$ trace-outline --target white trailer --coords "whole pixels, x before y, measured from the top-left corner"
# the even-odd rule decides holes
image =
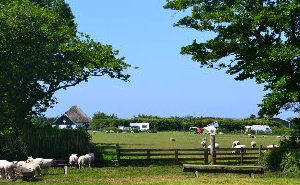
[[[130,123],[130,127],[132,128],[136,128],[141,131],[149,130],[149,123]]]

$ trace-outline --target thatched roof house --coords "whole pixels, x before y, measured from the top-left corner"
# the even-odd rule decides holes
[[[90,118],[76,105],[72,106],[65,114],[75,123],[89,123],[91,122],[91,118]]]
[[[63,114],[58,118],[56,120],[52,125],[52,127],[63,128],[76,128],[81,127],[87,129],[89,126],[90,121],[91,123],[91,118],[89,118],[77,105],[73,105],[68,111]]]

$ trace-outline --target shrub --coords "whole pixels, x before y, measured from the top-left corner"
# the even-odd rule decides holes
[[[280,171],[281,169],[282,157],[283,159],[284,152],[281,147],[277,148],[274,148],[270,151],[269,151],[262,156],[262,161],[263,165],[264,165],[270,170],[274,172],[276,171]]]
[[[299,151],[295,151],[293,152],[285,153],[282,160],[281,167],[282,168],[284,172],[299,173],[300,171],[300,166],[299,168],[300,160],[300,155]]]

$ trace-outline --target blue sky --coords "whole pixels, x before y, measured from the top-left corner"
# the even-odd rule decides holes
[[[78,106],[91,118],[95,112],[103,112],[107,114],[115,114],[120,118],[131,118],[140,114],[164,117],[177,116],[192,116],[195,112],[197,117],[208,116],[228,118],[245,118],[258,112],[258,106],[264,95],[263,86],[255,84],[254,80],[242,81],[235,81],[233,76],[228,75],[221,71],[204,68],[200,68],[198,63],[192,61],[190,56],[184,56],[179,54],[181,46],[189,45],[195,39],[202,41],[212,37],[212,33],[203,33],[184,28],[173,27],[173,24],[184,14],[163,9],[166,0],[132,0],[128,1],[112,0],[90,0],[86,1],[72,0],[66,0],[73,12],[79,31],[89,34],[93,39],[102,43],[111,45],[120,52],[120,56],[124,56],[126,62],[139,69],[130,69],[126,71],[131,75],[130,82],[124,82],[120,80],[106,77],[92,77],[89,81],[68,89],[58,91],[55,95],[59,103],[45,113],[47,117],[57,117],[74,105]],[[276,117],[285,119],[296,114],[287,112]]]

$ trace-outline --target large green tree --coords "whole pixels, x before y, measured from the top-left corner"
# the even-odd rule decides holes
[[[189,45],[181,48],[181,54],[192,56],[192,60],[199,62],[200,67],[205,67],[219,69],[225,69],[227,74],[234,75],[236,80],[255,79],[256,83],[264,85],[264,89],[266,92],[261,104],[257,105],[260,107],[259,116],[268,117],[272,117],[286,110],[299,112],[300,108],[299,104],[300,100],[300,62],[299,58],[300,50],[299,30],[300,26],[300,4],[298,0],[168,0],[163,8],[178,11],[184,11],[185,15],[173,26],[187,27],[202,32],[208,31],[214,33],[215,37],[199,43],[196,39]]]
[[[124,57],[118,57],[118,50],[114,50],[111,45],[105,45],[95,41],[85,34],[78,32],[71,9],[63,0],[0,0],[0,98],[0,124],[6,124],[20,126],[29,120],[29,118],[43,114],[48,108],[53,106],[57,101],[54,95],[58,90],[67,88],[88,80],[93,76],[102,76],[107,75],[112,78],[116,78],[128,82],[130,77],[125,70],[132,66],[124,62]]]

